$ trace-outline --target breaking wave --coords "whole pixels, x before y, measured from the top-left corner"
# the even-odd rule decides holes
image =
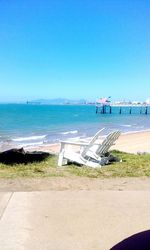
[[[34,140],[44,139],[46,136],[47,135],[44,135],[40,136],[33,136],[27,137],[23,137],[12,139],[12,141],[19,142],[25,141]]]
[[[62,132],[61,134],[63,135],[74,134],[78,133],[78,130],[72,130],[74,131],[70,131]]]

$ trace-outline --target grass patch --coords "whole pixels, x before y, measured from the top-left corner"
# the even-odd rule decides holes
[[[0,178],[8,178],[29,177],[33,178],[44,177],[54,177],[77,176],[81,176],[93,178],[99,178],[122,177],[133,177],[150,176],[150,154],[137,155],[125,153],[117,151],[112,151],[113,155],[117,156],[122,159],[122,162],[116,163],[100,168],[93,169],[88,167],[79,167],[72,164],[67,166],[61,167],[57,167],[57,156],[50,157],[46,160],[42,162],[38,163],[25,164],[7,165],[0,163]]]

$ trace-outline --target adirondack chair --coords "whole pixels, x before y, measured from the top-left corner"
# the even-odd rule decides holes
[[[109,150],[111,146],[115,145],[115,141],[118,139],[121,134],[121,132],[119,131],[114,131],[107,135],[105,139],[103,140],[101,144],[95,145],[85,148],[84,153],[83,151],[82,156],[87,158],[88,156],[95,159],[96,160],[100,160],[100,156],[102,158],[107,153],[108,153]]]
[[[118,138],[120,135],[120,131],[115,131],[109,134],[102,142],[102,143],[97,142],[98,139],[103,129],[99,131],[96,134],[89,143],[85,142],[62,141],[61,142],[61,146],[58,161],[58,166],[66,165],[69,161],[74,162],[80,165],[85,165],[91,167],[100,167],[106,158],[105,155],[108,151],[111,146],[115,144],[114,143]],[[65,148],[66,145],[76,146],[80,146],[80,150],[79,152],[75,152],[71,150]]]

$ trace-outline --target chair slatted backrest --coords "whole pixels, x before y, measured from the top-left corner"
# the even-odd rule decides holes
[[[100,136],[101,132],[105,129],[103,128],[97,132],[94,137],[90,140],[89,144],[85,147],[84,148],[81,154],[81,157],[85,158],[83,157],[85,157],[87,152],[88,152],[89,148],[91,148],[96,141]]]
[[[96,154],[100,156],[103,155],[108,152],[109,148],[113,145],[114,145],[114,143],[119,137],[121,133],[120,131],[115,131],[111,133],[105,138],[100,147],[99,146],[96,152]]]

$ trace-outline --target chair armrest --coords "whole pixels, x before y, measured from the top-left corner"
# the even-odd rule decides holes
[[[65,144],[77,146],[87,146],[90,144],[86,142],[80,142],[66,141],[60,141],[60,143],[65,145]],[[102,145],[99,143],[95,143],[91,144],[91,146],[98,145]]]
[[[90,143],[80,142],[66,141],[62,141],[59,143],[64,144],[70,145],[81,146],[88,146],[89,144]]]

